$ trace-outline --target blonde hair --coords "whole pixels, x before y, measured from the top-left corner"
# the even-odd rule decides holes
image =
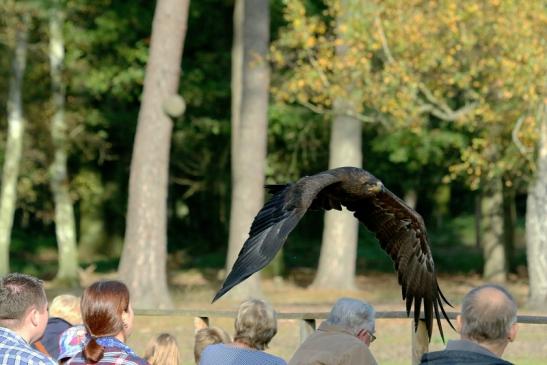
[[[67,294],[63,294],[55,297],[50,304],[49,309],[49,317],[56,317],[64,319],[72,325],[80,324],[82,323],[82,319],[80,307],[80,299],[73,295]]]
[[[222,343],[228,343],[232,341],[228,333],[224,330],[220,328],[216,327],[207,327],[209,328],[204,328],[197,331],[195,336],[194,351],[194,356],[196,364],[199,364],[200,359],[202,351],[209,345],[213,344]]]
[[[180,364],[180,353],[177,341],[176,341],[175,337],[167,333],[163,333],[151,339],[147,345],[144,357],[150,365],[176,365]]]
[[[277,321],[275,312],[271,306],[263,300],[257,299],[251,299],[242,303],[239,308],[235,323],[235,330],[234,341],[238,341],[244,343],[253,348],[260,350],[265,350],[271,340],[277,332]]]

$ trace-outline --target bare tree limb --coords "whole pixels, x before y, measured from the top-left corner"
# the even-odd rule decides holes
[[[394,63],[395,61],[391,54],[383,28],[379,15],[377,15],[375,19],[375,23],[378,29],[378,32],[380,36],[380,39],[382,43],[382,47],[388,61],[388,63]]]
[[[324,87],[329,87],[331,86],[329,81],[327,77],[319,65],[317,61],[308,49],[307,53],[309,61],[313,67],[318,73],[322,83]]]
[[[518,136],[518,133],[521,127],[524,120],[524,116],[520,116],[517,120],[515,126],[512,131],[512,139],[515,144],[521,153],[522,154],[524,155],[530,152],[531,150],[532,149],[528,148],[522,144]]]
[[[310,110],[318,114],[329,115],[343,115],[351,117],[363,122],[367,123],[371,123],[380,122],[385,125],[385,121],[380,118],[376,118],[359,113],[350,110],[346,110],[341,113],[337,113],[332,110],[323,108],[306,101],[299,101],[298,103]]]

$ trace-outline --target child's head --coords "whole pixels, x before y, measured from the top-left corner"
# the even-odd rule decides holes
[[[197,331],[195,337],[194,352],[195,360],[196,364],[199,364],[200,359],[202,351],[209,345],[219,343],[227,343],[231,342],[231,339],[227,332],[220,328],[216,327],[207,327],[209,328],[204,328]]]
[[[56,317],[64,319],[72,325],[77,325],[82,323],[82,318],[80,310],[80,298],[73,295],[67,294],[63,294],[55,297],[52,301],[49,306],[49,317]]]
[[[180,362],[180,354],[177,342],[174,336],[167,333],[163,333],[150,340],[146,348],[144,357],[150,365],[178,365]]]

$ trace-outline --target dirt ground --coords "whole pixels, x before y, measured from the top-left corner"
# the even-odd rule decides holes
[[[327,312],[338,297],[346,296],[363,299],[374,305],[377,311],[403,311],[404,307],[395,275],[382,273],[356,277],[357,291],[315,290],[304,288],[305,280],[298,280],[300,285],[296,285],[294,280],[262,280],[262,296],[270,301],[278,312]],[[193,340],[194,334],[193,317],[178,317],[137,316],[133,334],[129,340],[129,345],[142,355],[148,340],[153,336],[162,332],[169,332],[177,337],[182,354],[182,365],[193,365]],[[210,303],[218,284],[211,285],[205,275],[197,271],[179,273],[171,277],[173,288],[173,297],[177,308],[214,310],[237,310],[238,303],[227,298],[223,298],[214,304]],[[376,325],[376,333],[378,340],[370,347],[379,364],[411,364],[411,321],[404,319],[378,319]],[[547,325],[533,324],[520,324],[517,340],[508,346],[503,358],[520,365],[547,364]],[[277,334],[267,351],[288,360],[299,344],[299,323],[293,320],[280,320]],[[458,312],[463,295],[471,288],[482,283],[478,276],[440,276],[439,281],[442,290]],[[547,310],[535,311],[526,310],[525,306],[528,289],[526,280],[513,277],[506,286],[514,294],[519,306],[519,314],[540,315],[547,316]],[[229,332],[233,333],[233,320],[226,318],[210,318],[210,325],[220,326]],[[435,328],[429,350],[440,350],[445,346]],[[444,328],[447,339],[456,339],[458,335],[445,324]]]

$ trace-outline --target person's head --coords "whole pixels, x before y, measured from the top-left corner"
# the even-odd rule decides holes
[[[82,319],[80,309],[80,298],[73,295],[67,294],[63,294],[55,297],[51,302],[49,306],[49,313],[50,317],[56,317],[61,318],[73,325],[82,323]]]
[[[276,315],[272,307],[264,301],[257,299],[251,299],[242,303],[239,307],[238,313],[235,322],[235,330],[234,341],[246,344],[250,347],[260,350],[264,350],[277,332],[277,322]]]
[[[202,351],[209,345],[219,343],[227,343],[231,342],[231,339],[227,332],[220,328],[216,327],[207,327],[209,328],[204,328],[197,331],[195,336],[194,351],[194,356],[196,364],[199,364],[200,359]]]
[[[517,307],[514,298],[506,289],[501,286],[493,284],[486,284],[473,289],[466,294],[463,301],[461,315],[457,316],[456,324],[462,338],[467,339],[482,344],[502,345],[504,349],[507,344],[515,339],[517,330],[516,324],[517,318]]]
[[[21,335],[25,340],[31,343],[37,340],[42,336],[48,321],[48,301],[44,290],[42,281],[29,275],[17,273],[10,273],[1,278],[0,283],[0,326],[5,327],[14,331]]]
[[[180,362],[180,354],[178,345],[175,337],[167,333],[163,333],[153,338],[149,342],[146,348],[144,357],[150,365],[178,365]]]
[[[102,280],[92,284],[84,292],[81,301],[81,310],[83,322],[91,339],[84,348],[84,356],[89,360],[96,362],[101,358],[105,349],[96,342],[96,338],[102,337],[113,336],[123,341],[127,339],[131,333],[133,324],[134,316],[132,308],[130,304],[130,297],[128,289],[125,284],[119,281],[111,280]]]
[[[86,338],[86,328],[82,325],[78,325],[69,328],[63,332],[60,336],[59,341],[59,354],[57,358],[58,362],[62,364],[83,350]]]
[[[353,332],[355,336],[365,343],[368,346],[376,337],[374,336],[375,330],[375,309],[369,304],[360,300],[349,298],[340,298],[334,305],[325,321],[331,325],[343,326]]]

